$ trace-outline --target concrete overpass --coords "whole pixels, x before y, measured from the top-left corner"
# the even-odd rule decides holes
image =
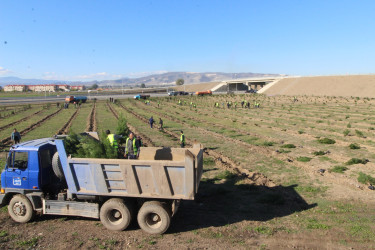
[[[272,85],[281,79],[286,78],[282,76],[276,76],[274,77],[258,77],[254,78],[238,79],[223,81],[216,86],[211,89],[211,91],[220,92],[242,91],[251,89],[258,90],[258,92],[262,89],[267,85]]]

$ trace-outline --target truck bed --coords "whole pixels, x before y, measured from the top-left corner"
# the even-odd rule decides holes
[[[65,177],[66,177],[69,192],[79,195],[99,195],[152,198],[192,200],[197,192],[203,169],[203,151],[199,146],[191,148],[175,148],[141,147],[140,156],[138,160],[118,159],[69,158],[66,154],[62,140],[55,140],[56,144]]]

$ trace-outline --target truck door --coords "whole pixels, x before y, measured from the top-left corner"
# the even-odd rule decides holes
[[[11,188],[28,189],[29,179],[28,165],[29,159],[28,160],[29,155],[28,152],[16,151],[12,151],[9,156],[7,161],[6,176],[6,183],[5,187],[7,188]]]

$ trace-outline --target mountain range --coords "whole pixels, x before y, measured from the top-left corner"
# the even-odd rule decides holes
[[[194,72],[166,72],[168,73],[157,74],[136,78],[123,78],[115,80],[90,81],[88,82],[66,81],[55,80],[33,79],[24,79],[16,77],[0,77],[0,85],[19,84],[31,85],[36,84],[72,84],[77,85],[81,84],[86,85],[91,85],[95,83],[99,85],[118,85],[131,86],[144,84],[147,86],[156,86],[161,85],[174,84],[176,80],[180,78],[184,79],[185,84],[192,84],[206,82],[215,82],[219,81],[246,78],[269,76],[278,76],[278,74],[247,73],[234,73],[212,72],[206,72],[202,73]]]

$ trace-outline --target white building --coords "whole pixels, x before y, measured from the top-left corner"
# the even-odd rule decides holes
[[[27,86],[25,85],[8,85],[4,86],[4,91],[7,92],[13,92],[15,91],[22,92],[27,90]]]

